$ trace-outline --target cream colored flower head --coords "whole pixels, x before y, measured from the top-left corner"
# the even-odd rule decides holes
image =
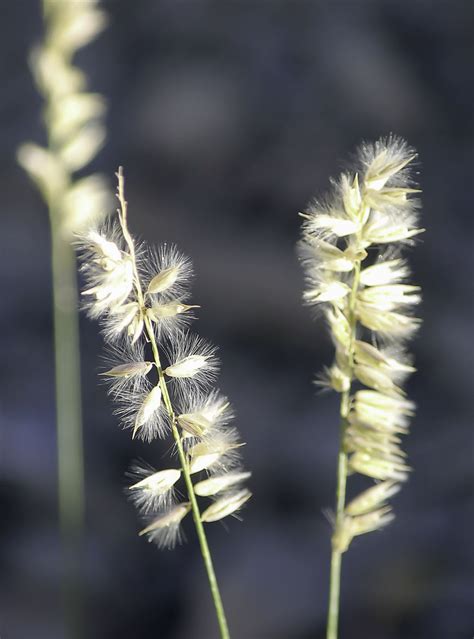
[[[242,443],[236,428],[229,424],[234,416],[227,399],[213,388],[219,369],[216,348],[185,328],[193,318],[192,310],[200,307],[191,303],[190,286],[192,275],[192,262],[173,245],[164,244],[156,250],[134,240],[127,226],[127,206],[123,190],[123,174],[119,171],[119,208],[116,221],[90,229],[77,237],[76,246],[79,252],[84,286],[82,292],[83,305],[92,318],[99,318],[108,348],[105,367],[100,374],[109,387],[120,424],[131,433],[132,438],[150,442],[157,438],[172,440],[170,467],[158,469],[142,462],[133,465],[130,475],[133,480],[127,492],[147,524],[141,533],[160,547],[172,547],[182,539],[181,523],[193,506],[192,492],[203,504],[202,516],[195,511],[195,521],[213,522],[238,513],[250,497],[250,492],[242,486],[251,475],[242,469],[241,460]],[[187,493],[186,501],[180,498]]]
[[[390,508],[384,501],[398,490],[396,482],[407,480],[410,469],[400,445],[400,436],[408,431],[409,422],[414,413],[414,404],[406,398],[402,383],[414,370],[406,345],[421,324],[414,311],[421,300],[420,287],[411,283],[411,273],[402,251],[424,230],[418,227],[419,199],[412,168],[417,154],[402,140],[394,135],[371,144],[363,144],[359,149],[354,170],[343,174],[333,182],[329,195],[323,201],[315,201],[303,215],[305,219],[299,249],[306,276],[305,302],[324,311],[336,352],[335,360],[317,382],[342,393],[344,446],[351,471],[384,483],[385,489],[370,488],[352,503],[334,536],[333,543],[342,551],[347,548],[353,536],[382,527],[391,520]],[[360,513],[361,506],[369,512]]]

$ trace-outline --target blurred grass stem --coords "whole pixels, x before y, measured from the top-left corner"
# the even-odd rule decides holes
[[[59,513],[59,520],[64,560],[64,597],[65,613],[69,637],[82,637],[82,598],[81,575],[84,515],[84,479],[79,337],[77,302],[76,261],[73,249],[68,239],[62,236],[54,208],[50,207],[52,254],[53,306],[56,400]]]

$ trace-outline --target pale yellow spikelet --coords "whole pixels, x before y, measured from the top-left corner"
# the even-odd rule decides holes
[[[100,374],[109,377],[130,378],[136,376],[146,375],[150,371],[152,367],[152,362],[128,362],[130,363],[122,364],[118,365],[109,370]]]
[[[171,302],[161,304],[157,303],[153,304],[148,310],[148,315],[152,321],[157,322],[166,318],[171,318],[195,308],[199,308],[199,305],[187,305],[176,300]]]
[[[368,513],[377,508],[383,504],[400,490],[400,485],[392,481],[386,481],[375,485],[366,490],[361,493],[348,504],[345,509],[348,515],[355,516]]]
[[[394,378],[415,372],[415,368],[405,361],[406,357],[401,348],[397,349],[402,359],[393,357],[388,349],[380,350],[368,343],[357,339],[354,344],[354,353],[356,362],[373,368],[382,370]]]
[[[163,270],[152,278],[148,285],[147,290],[147,294],[154,294],[161,293],[165,291],[171,287],[176,282],[178,277],[179,271],[178,267],[173,266]]]
[[[132,435],[132,439],[134,438],[138,430],[147,424],[158,410],[161,404],[162,392],[160,386],[155,386],[146,397],[137,414]]]
[[[164,372],[167,376],[178,378],[184,378],[193,377],[206,366],[207,358],[202,355],[191,355],[167,367]]]
[[[351,381],[351,377],[343,370],[334,363],[329,370],[329,379],[331,387],[338,392],[344,392],[350,390]]]
[[[365,450],[364,449],[356,451],[350,458],[349,467],[354,471],[360,473],[377,480],[385,480],[390,479],[396,481],[405,481],[411,468],[408,465],[399,460],[398,456],[394,454],[390,455],[383,453],[383,455],[376,455],[374,450],[370,449]]]
[[[177,333],[175,338],[171,342],[168,357],[170,364],[164,370],[165,375],[186,392],[190,392],[209,385],[216,379],[220,367],[216,355],[216,348],[203,339],[189,333]]]
[[[231,472],[223,475],[217,475],[201,481],[194,485],[195,493],[200,496],[213,496],[234,487],[252,476],[250,472]]]
[[[190,472],[193,474],[204,470],[208,470],[212,472],[223,471],[228,471],[238,466],[240,459],[240,449],[244,444],[239,441],[238,433],[233,428],[227,428],[223,429],[218,429],[205,437],[203,436],[202,440],[192,444],[187,450],[190,460]]]
[[[202,438],[207,431],[211,428],[211,422],[201,413],[198,412],[194,413],[185,413],[178,416],[177,421],[179,425],[185,432],[184,436],[190,435],[195,437]]]
[[[374,286],[363,290],[358,294],[358,299],[382,311],[390,311],[395,309],[404,304],[418,304],[421,300],[421,296],[419,295],[420,287],[416,286],[400,284],[390,284],[392,285]]]
[[[375,244],[385,244],[409,240],[424,231],[424,229],[412,228],[407,224],[392,219],[379,213],[374,213],[370,222],[364,229],[362,239],[366,245]]]
[[[181,470],[175,469],[168,469],[166,470],[158,471],[146,477],[133,485],[129,486],[129,490],[141,490],[146,489],[160,494],[167,491],[177,482],[181,475]]]
[[[320,215],[311,220],[312,227],[315,229],[322,230],[330,234],[332,234],[338,237],[346,237],[358,231],[359,225],[352,220],[339,217],[332,217],[328,215]]]
[[[364,184],[367,189],[379,191],[386,186],[390,178],[397,177],[404,168],[416,158],[416,154],[403,140],[391,136],[387,139],[381,139],[373,145],[364,145],[360,151],[361,160],[365,166],[364,180]]]
[[[388,373],[377,368],[362,364],[354,365],[354,371],[355,375],[362,384],[388,395],[403,395],[404,391],[396,385]]]
[[[147,535],[149,541],[154,543],[160,548],[167,548],[171,549],[182,540],[180,526],[182,521],[186,515],[190,512],[191,508],[190,502],[184,502],[176,505],[167,511],[155,518],[144,528],[139,532],[139,536]]]
[[[346,515],[342,518],[334,533],[332,541],[334,548],[341,553],[346,552],[352,540],[355,536],[381,529],[392,521],[394,517],[389,506],[385,506],[369,513],[354,517]]]
[[[336,302],[341,300],[347,296],[350,292],[350,290],[348,286],[342,282],[334,281],[323,282],[315,289],[306,291],[304,296],[306,301],[311,302]]]
[[[360,275],[360,283],[366,286],[374,286],[391,284],[403,280],[409,276],[410,272],[404,260],[398,259],[394,259],[392,260],[382,261],[363,269]]]
[[[172,468],[159,471],[155,471],[141,465],[135,465],[128,475],[139,480],[128,487],[131,492],[131,498],[139,511],[145,514],[162,510],[166,510],[171,504],[173,497],[173,489],[176,483],[181,478],[181,470]]]
[[[184,412],[178,414],[177,419],[178,424],[183,430],[183,437],[196,437],[208,441],[213,439],[216,434],[220,434],[222,428],[225,428],[234,415],[227,398],[214,391],[209,395],[203,397],[199,394],[195,396],[191,396],[190,401],[184,401],[182,407]]]
[[[225,495],[217,500],[202,513],[201,520],[205,522],[213,522],[218,521],[232,514],[235,514],[250,498],[252,494],[247,488],[242,490],[228,495]]]

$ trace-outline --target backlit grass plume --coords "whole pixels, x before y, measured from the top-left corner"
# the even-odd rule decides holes
[[[130,472],[132,481],[128,492],[146,523],[140,533],[161,548],[171,548],[181,541],[181,523],[188,513],[192,514],[210,584],[222,638],[230,637],[203,525],[220,520],[239,511],[252,494],[243,485],[250,474],[242,469],[240,458],[241,444],[237,430],[230,425],[233,415],[229,402],[213,385],[219,372],[216,349],[201,338],[189,332],[188,326],[197,307],[189,301],[189,289],[192,273],[191,261],[172,246],[164,244],[157,250],[135,241],[128,230],[123,172],[118,169],[118,195],[120,206],[116,219],[79,237],[77,244],[81,255],[81,269],[86,283],[82,298],[90,316],[100,320],[110,356],[110,366],[100,374],[109,383],[110,393],[116,404],[116,413],[123,427],[130,430],[132,439],[139,438],[149,442],[157,438],[172,438],[175,454],[170,458],[168,467],[158,469],[143,463],[135,465]],[[203,507],[197,502],[204,499]],[[180,490],[179,481],[185,484]]]
[[[304,295],[305,302],[322,308],[335,346],[335,361],[318,380],[318,384],[331,388],[340,394],[340,447],[338,463],[336,513],[333,536],[327,638],[337,639],[341,558],[355,536],[380,529],[391,521],[393,516],[388,500],[399,490],[400,483],[407,480],[410,469],[401,446],[401,436],[406,434],[415,406],[406,396],[403,386],[405,379],[415,370],[405,347],[421,322],[413,314],[413,309],[421,301],[420,288],[411,283],[409,268],[402,252],[422,230],[417,225],[419,203],[409,167],[417,155],[402,139],[391,136],[360,147],[354,171],[342,174],[332,187],[327,199],[313,203],[306,212],[300,249],[301,260],[305,269],[307,286]],[[346,504],[346,479],[351,473],[358,473],[376,482]]]
[[[51,211],[51,223],[55,232],[70,241],[73,234],[104,215],[109,199],[109,191],[103,176],[94,174],[75,179],[74,173],[83,170],[99,152],[105,140],[105,128],[102,121],[106,107],[104,98],[99,94],[90,92],[87,87],[87,76],[72,62],[76,52],[94,40],[107,24],[106,14],[98,6],[98,0],[67,1],[59,0],[43,0],[43,13],[45,29],[45,40],[31,51],[30,65],[37,88],[44,99],[43,119],[47,135],[47,143],[44,147],[31,142],[23,144],[18,151],[18,160],[38,187]]]

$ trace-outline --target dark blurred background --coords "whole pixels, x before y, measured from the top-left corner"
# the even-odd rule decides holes
[[[314,194],[322,192],[358,143],[394,131],[419,149],[426,235],[411,256],[416,281],[424,287],[423,330],[413,346],[419,371],[408,386],[420,409],[405,444],[415,473],[395,502],[397,518],[387,530],[358,538],[344,558],[341,637],[356,639],[471,639],[474,633],[473,452],[473,316],[472,312],[474,127],[473,122],[474,5],[471,0],[287,1],[119,0],[105,3],[111,21],[107,30],[75,59],[89,76],[91,87],[109,99],[108,142],[92,168],[111,176],[120,162],[126,169],[132,230],[152,243],[173,242],[193,258],[196,274],[194,301],[202,306],[195,329],[219,345],[223,363],[220,385],[236,408],[255,495],[239,521],[207,527],[234,639],[322,639],[324,635],[331,529],[322,511],[334,504],[337,440],[337,396],[315,394],[312,376],[332,359],[332,348],[322,323],[301,305],[302,275],[294,252],[300,224],[297,214]],[[2,639],[64,639],[60,601],[61,558],[57,528],[56,468],[48,215],[38,193],[15,161],[15,148],[27,138],[42,142],[40,101],[25,61],[31,45],[43,37],[39,3],[33,0],[1,1],[0,88],[1,287],[3,294],[0,337],[1,450],[0,629]],[[158,465],[166,445],[142,446],[116,427],[109,402],[96,377],[102,347],[97,325],[81,318],[87,489],[86,579],[88,639],[213,639],[217,632],[201,559],[189,519],[186,545],[163,553],[136,536],[139,525],[133,507],[123,498],[124,474],[131,460],[139,455]]]

